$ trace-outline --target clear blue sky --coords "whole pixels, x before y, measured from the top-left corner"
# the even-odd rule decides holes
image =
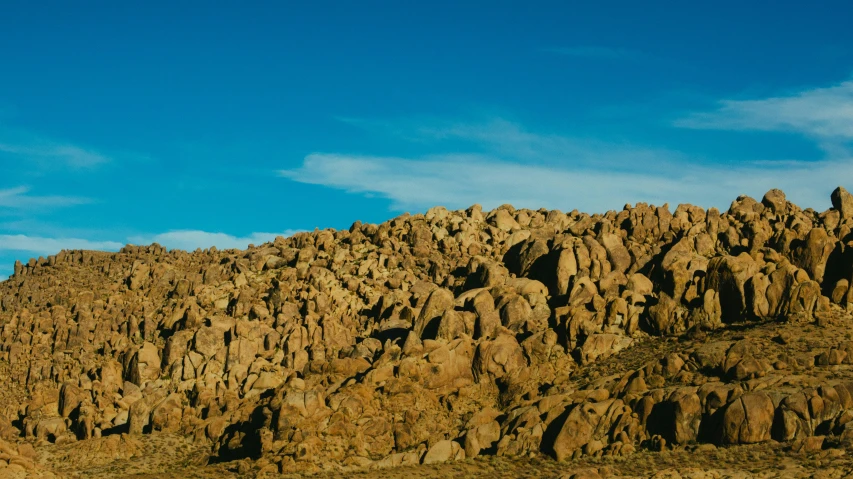
[[[462,209],[473,203],[603,211],[639,201],[675,205],[682,202],[725,208],[739,194],[760,195],[778,185],[796,202],[822,210],[829,207],[829,192],[840,183],[853,188],[853,81],[853,5],[849,2],[537,2],[375,2],[192,2],[5,2],[0,19],[0,275],[9,274],[14,260],[53,253],[62,248],[117,248],[119,244],[157,241],[168,247],[243,246],[295,230],[348,226],[355,220],[379,222],[405,211],[418,212],[436,204]]]

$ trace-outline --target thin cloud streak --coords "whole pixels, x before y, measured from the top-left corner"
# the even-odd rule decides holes
[[[631,144],[619,144],[588,138],[583,139],[554,134],[547,134],[532,132],[518,124],[501,118],[497,118],[484,123],[463,123],[447,126],[420,128],[421,134],[434,139],[457,139],[475,143],[483,151],[492,156],[546,164],[564,164],[568,162],[575,167],[610,168],[624,169],[636,168],[650,162],[674,162],[682,159],[680,153],[669,150],[653,149]]]
[[[295,234],[299,230],[286,230],[279,233],[255,232],[243,237],[239,237],[219,232],[209,232],[198,230],[176,230],[150,236],[136,236],[130,238],[131,243],[143,245],[157,243],[167,248],[191,251],[200,248],[204,249],[214,246],[220,249],[246,249],[249,244],[258,245],[273,241],[279,236],[287,237]]]
[[[620,209],[626,203],[644,202],[658,204],[682,202],[724,209],[739,195],[748,194],[759,198],[771,188],[782,188],[792,200],[803,206],[823,210],[830,206],[829,195],[839,178],[853,178],[853,164],[849,161],[828,161],[816,163],[786,162],[782,165],[757,163],[735,167],[725,166],[715,167],[682,165],[677,168],[652,168],[650,174],[634,171],[617,172],[606,170],[511,163],[492,157],[456,155],[443,155],[417,159],[326,154],[313,154],[306,157],[300,169],[279,171],[280,175],[297,182],[321,185],[360,194],[376,194],[391,200],[393,210],[422,210],[438,204],[451,208],[464,208],[476,202],[490,209],[506,202],[521,207],[601,212],[611,209]]]
[[[499,118],[480,123],[424,122],[427,126],[418,126],[406,121],[394,122],[392,130],[386,122],[362,121],[366,128],[382,133],[417,139],[434,151],[442,149],[453,152],[413,157],[395,157],[326,153],[316,153],[306,156],[300,168],[278,171],[280,176],[299,182],[326,186],[357,194],[380,196],[391,200],[391,210],[422,210],[435,205],[461,209],[477,202],[491,208],[505,203],[532,208],[543,207],[594,212],[620,208],[626,203],[644,202],[658,204],[683,202],[724,209],[739,195],[748,194],[759,198],[770,188],[783,188],[800,205],[821,210],[829,207],[828,196],[838,178],[853,177],[853,163],[840,149],[837,155],[821,162],[769,161],[742,162],[736,165],[718,165],[688,157],[681,152],[529,131],[519,124]]]
[[[79,249],[94,250],[115,251],[125,246],[121,243],[110,241],[94,241],[77,238],[52,238],[37,236],[30,236],[22,234],[9,235],[3,233],[0,237],[0,251],[18,251],[41,255],[49,255],[57,253],[62,250],[75,250]]]
[[[498,117],[486,121],[476,122],[453,122],[429,120],[416,124],[410,120],[384,121],[356,119],[338,119],[376,134],[389,135],[437,149],[450,149],[457,153],[509,159],[515,162],[530,162],[544,164],[564,164],[568,162],[576,167],[627,169],[640,169],[650,163],[676,163],[688,160],[682,154],[673,150],[656,149],[625,142],[619,143],[607,142],[591,138],[576,138],[558,134],[533,132],[514,122]]]
[[[0,189],[0,208],[19,209],[30,209],[50,207],[61,207],[78,205],[91,203],[90,199],[78,197],[53,195],[49,196],[39,196],[29,195],[30,188],[25,186],[20,186],[14,188]]]
[[[196,230],[178,230],[149,236],[135,236],[128,239],[130,244],[146,245],[157,243],[170,249],[181,249],[190,251],[200,248],[208,248],[214,246],[220,249],[245,249],[250,244],[258,245],[272,241],[279,236],[289,237],[300,230],[287,230],[277,233],[256,232],[244,237],[238,237],[222,233],[214,233]],[[128,243],[105,240],[93,240],[70,237],[50,237],[22,234],[0,234],[0,252],[11,251],[23,252],[39,255],[48,255],[57,253],[63,250],[82,250],[117,251]]]
[[[0,142],[0,152],[15,156],[23,160],[46,162],[46,161],[59,162],[78,168],[88,168],[109,162],[109,158],[95,151],[70,144],[52,142],[48,140],[36,139],[25,142]]]
[[[698,129],[794,132],[816,139],[826,149],[833,146],[837,147],[838,142],[847,142],[853,140],[853,81],[846,81],[834,86],[804,90],[792,95],[750,100],[724,100],[719,103],[719,107],[712,111],[694,113],[678,120],[673,124],[678,127]]]

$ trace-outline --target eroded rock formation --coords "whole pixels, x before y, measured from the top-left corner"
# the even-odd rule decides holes
[[[725,213],[682,204],[674,210],[641,204],[600,215],[502,207],[486,213],[478,205],[461,212],[436,207],[421,215],[405,215],[379,225],[355,223],[349,230],[303,233],[245,250],[168,251],[159,246],[128,246],[117,253],[70,251],[16,265],[14,276],[0,285],[0,348],[11,379],[25,389],[25,402],[0,404],[0,436],[13,443],[67,443],[123,434],[177,433],[209,445],[211,461],[252,458],[279,472],[330,466],[381,467],[448,461],[485,454],[511,456],[545,453],[561,461],[588,455],[627,455],[639,449],[704,442],[721,445],[796,440],[827,433],[853,439],[853,377],[798,375],[799,368],[849,365],[853,360],[853,342],[838,337],[830,348],[794,357],[770,357],[766,343],[713,335],[774,322],[803,327],[839,321],[853,305],[853,197],[840,187],[831,195],[832,208],[822,213],[789,204],[782,192],[772,189],[761,201],[739,196]],[[30,449],[3,444],[11,464],[32,465]],[[652,344],[682,345],[639,355],[644,361],[608,363]]]

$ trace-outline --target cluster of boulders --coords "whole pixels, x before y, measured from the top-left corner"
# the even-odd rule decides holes
[[[853,384],[782,386],[767,380],[788,366],[768,363],[748,342],[712,342],[691,352],[673,353],[607,377],[587,378],[587,369],[652,338],[703,334],[730,326],[781,320],[805,324],[822,322],[853,303],[853,197],[840,187],[831,196],[832,208],[822,213],[792,205],[780,190],[772,190],[760,201],[740,196],[725,213],[687,205],[670,209],[642,204],[599,215],[501,207],[486,213],[478,205],[460,212],[437,207],[424,214],[405,215],[379,225],[356,223],[348,230],[303,233],[245,250],[168,251],[160,246],[128,246],[117,253],[70,251],[16,265],[14,276],[0,285],[0,349],[14,381],[26,386],[28,401],[0,418],[9,435],[33,441],[70,442],[117,434],[180,433],[210,444],[213,460],[255,458],[280,471],[327,465],[378,467],[447,461],[484,454],[517,455],[544,452],[560,459],[599,454],[625,455],[638,449],[696,442],[739,444],[775,440],[790,441],[853,429]],[[841,342],[817,361],[837,365],[853,361],[853,349]]]
[[[0,476],[5,477],[16,477],[39,476],[42,468],[38,467],[35,462],[36,458],[36,452],[32,445],[27,443],[17,444],[0,439]]]

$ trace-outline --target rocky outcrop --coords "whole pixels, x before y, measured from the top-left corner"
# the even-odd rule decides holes
[[[518,209],[505,205],[489,213],[476,206],[460,212],[438,208],[375,225],[355,222],[349,230],[302,233],[244,250],[167,251],[159,246],[128,246],[117,253],[69,251],[15,265],[15,275],[0,285],[0,355],[12,381],[22,387],[23,403],[0,407],[0,433],[22,441],[62,443],[163,433],[184,435],[208,446],[214,461],[264,458],[280,473],[323,465],[374,467],[438,463],[489,454],[512,456],[546,453],[562,461],[580,456],[628,455],[640,448],[658,449],[695,443],[738,444],[799,440],[829,430],[843,436],[853,415],[850,383],[828,376],[812,383],[780,378],[809,368],[839,366],[853,361],[853,348],[838,339],[831,348],[806,358],[800,353],[771,360],[765,354],[770,344],[725,335],[774,321],[794,327],[821,327],[853,303],[853,261],[849,261],[853,208],[849,194],[841,188],[832,194],[832,208],[822,213],[799,209],[774,189],[760,201],[740,196],[725,213],[682,204],[674,210],[642,204],[603,214]],[[717,338],[682,350],[675,346],[708,336]]]

